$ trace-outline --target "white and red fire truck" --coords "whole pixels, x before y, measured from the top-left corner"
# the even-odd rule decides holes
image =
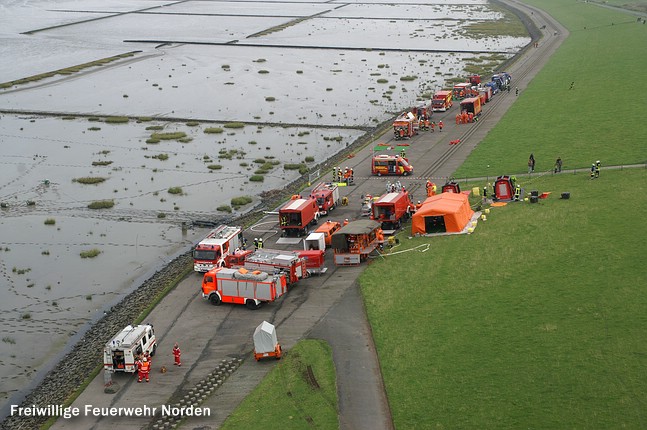
[[[308,275],[306,268],[306,261],[298,256],[298,252],[294,251],[285,251],[262,248],[252,252],[244,251],[226,258],[226,267],[233,268],[238,268],[243,267],[251,272],[256,270],[269,273],[285,273],[288,285],[292,285]],[[244,258],[238,258],[239,256]]]
[[[195,272],[206,272],[216,267],[220,267],[224,266],[226,257],[242,247],[244,241],[242,228],[232,226],[220,225],[209,232],[209,234],[196,245],[193,251],[194,265]]]
[[[313,189],[310,196],[316,200],[319,210],[319,215],[326,215],[339,204],[339,190],[337,184],[322,182]]]
[[[258,309],[262,303],[273,301],[287,292],[287,281],[284,274],[271,275],[265,272],[258,271],[250,272],[244,268],[236,269],[218,267],[209,271],[204,275],[202,285],[202,297],[214,305],[225,303],[243,304],[253,310]]]
[[[157,348],[155,333],[152,325],[148,324],[134,326],[129,325],[119,332],[108,342],[104,345],[104,370],[110,372],[123,372],[132,373],[137,371],[137,367],[135,363],[137,356],[148,352],[150,356],[154,356]]]

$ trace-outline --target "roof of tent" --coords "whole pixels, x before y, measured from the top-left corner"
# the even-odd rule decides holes
[[[450,193],[441,193],[426,199],[421,206],[412,217],[412,234],[426,234],[425,225],[425,217],[434,216],[444,216],[446,232],[460,232],[468,223],[474,213],[469,204],[468,196],[464,194]]]

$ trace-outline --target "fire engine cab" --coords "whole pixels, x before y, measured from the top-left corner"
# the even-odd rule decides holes
[[[243,245],[243,233],[241,227],[237,227],[221,225],[209,232],[209,234],[196,245],[193,251],[194,265],[194,271],[204,273],[216,267],[223,267],[225,264],[225,259],[228,255],[232,254]]]
[[[134,326],[128,325],[116,335],[111,340],[105,344],[104,351],[104,370],[110,372],[125,372],[132,373],[137,370],[135,363],[137,356],[147,352],[152,356],[155,354],[157,346],[153,326],[149,324]]]

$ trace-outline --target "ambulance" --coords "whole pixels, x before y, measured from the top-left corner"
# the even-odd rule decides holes
[[[154,356],[157,348],[156,338],[152,324],[134,325],[127,326],[113,337],[104,347],[104,370],[110,372],[120,372],[133,373],[137,371],[136,361],[137,357],[148,352],[150,356]]]

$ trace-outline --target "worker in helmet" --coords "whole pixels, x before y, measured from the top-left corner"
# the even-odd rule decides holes
[[[595,177],[596,166],[595,163],[592,163],[590,170],[590,179],[595,179],[596,175]]]
[[[178,343],[175,343],[173,349],[172,348],[172,353],[174,356],[174,365],[179,366],[181,366],[181,351],[178,345]]]
[[[597,160],[595,164],[595,178],[599,178],[601,166],[601,161],[599,160]]]
[[[144,378],[147,382],[151,381],[149,380],[150,368],[150,362],[145,357],[139,362],[138,369],[138,381],[140,384]]]
[[[257,250],[259,246],[259,243],[258,238],[254,238],[253,245],[254,243],[255,250]]]
[[[349,224],[349,220],[347,219],[345,219],[343,223],[343,226],[345,226]]]

